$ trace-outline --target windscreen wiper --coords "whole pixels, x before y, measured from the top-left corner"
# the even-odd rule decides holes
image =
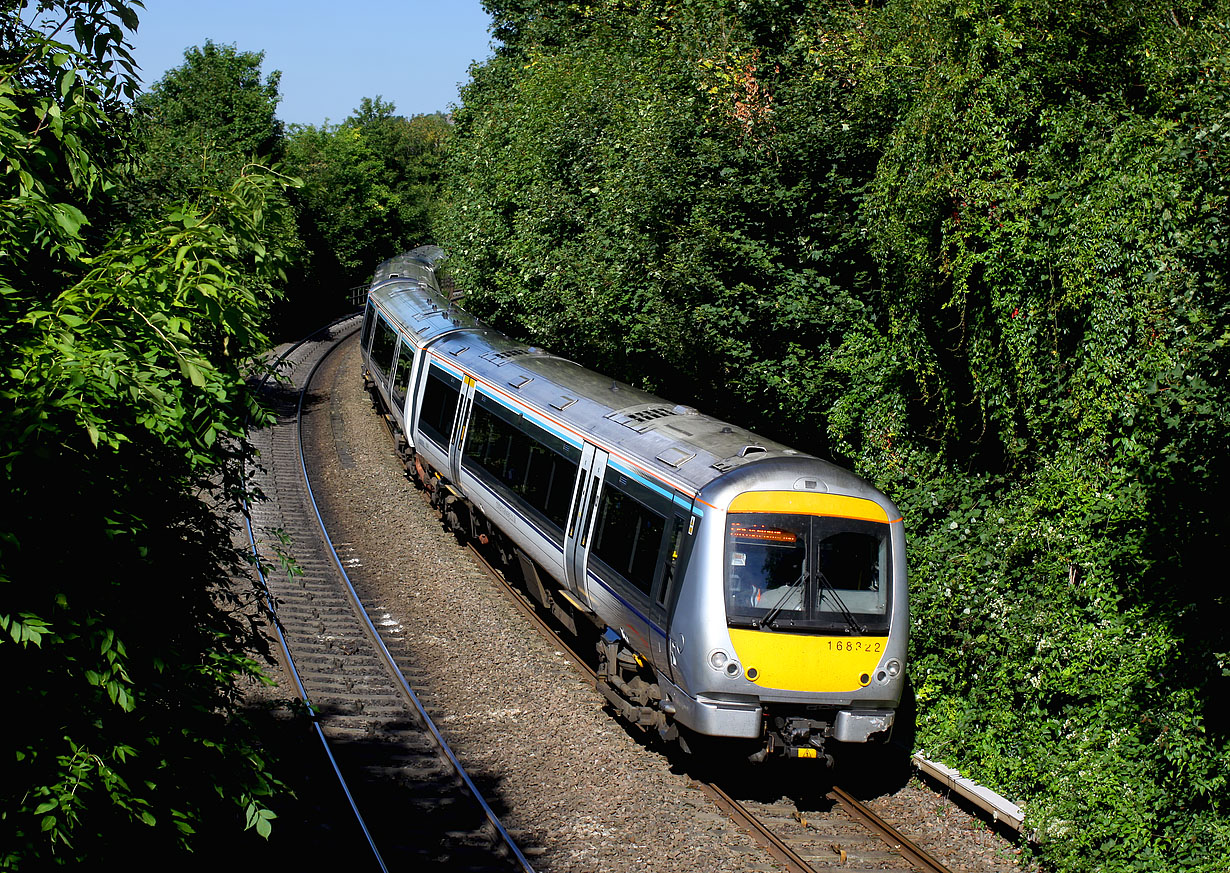
[[[822,571],[818,571],[817,575],[822,585],[828,589],[840,612],[851,630],[860,635],[866,634],[866,630],[859,623],[851,612],[846,606],[835,588]]]
[[[796,580],[786,586],[776,603],[760,622],[762,626],[770,626],[778,614],[783,610],[785,603],[791,592],[802,584],[808,578],[808,573],[805,569]]]

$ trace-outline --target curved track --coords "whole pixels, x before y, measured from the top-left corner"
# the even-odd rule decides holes
[[[291,571],[263,573],[280,639],[301,697],[313,709],[315,727],[377,866],[384,870],[431,864],[459,870],[533,870],[452,753],[391,658],[354,593],[341,562],[321,524],[303,462],[300,431],[304,397],[320,362],[359,327],[358,316],[329,326],[283,355],[283,383],[263,383],[261,389],[276,414],[276,425],[251,434],[260,462],[249,480],[268,498],[250,507],[249,531],[256,554],[267,561],[282,553],[291,556]]]

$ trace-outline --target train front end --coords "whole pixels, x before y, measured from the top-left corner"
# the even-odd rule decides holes
[[[754,760],[774,756],[828,759],[837,747],[887,741],[905,685],[908,609],[903,522],[893,503],[853,474],[812,459],[763,460],[715,482],[705,495],[709,505],[690,575],[691,603],[675,615],[684,621],[672,625],[672,642],[688,657],[675,657],[676,684],[685,687],[699,717],[693,724],[703,734],[754,738]]]

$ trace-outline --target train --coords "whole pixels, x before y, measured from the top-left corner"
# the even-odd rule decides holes
[[[598,687],[619,717],[694,754],[719,748],[757,762],[780,758],[816,759],[832,764],[842,749],[867,749],[890,738],[905,686],[909,619],[905,539],[902,515],[885,495],[849,470],[504,336],[459,306],[444,280],[444,251],[425,245],[381,263],[368,285],[361,338],[364,381],[392,427],[403,462],[451,529],[486,547],[538,605],[574,634],[592,636],[597,651]]]

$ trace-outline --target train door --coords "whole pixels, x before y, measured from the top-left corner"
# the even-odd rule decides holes
[[[584,443],[578,470],[578,475],[564,539],[564,560],[565,578],[569,588],[582,594],[589,602],[589,595],[587,575],[588,558],[598,502],[605,476],[608,453],[588,443]]]
[[[449,449],[449,477],[452,482],[459,483],[462,451],[474,398],[476,382],[472,377],[464,376],[452,432],[453,437]]]
[[[414,437],[418,425],[419,405],[416,401],[420,394],[423,377],[427,364],[427,355],[425,349],[408,343],[407,350],[413,357],[407,388],[407,401],[404,413],[404,432],[411,448],[416,448]]]
[[[655,667],[674,682],[674,677],[669,648],[670,630],[670,619],[684,576],[690,555],[695,529],[695,520],[692,515],[676,505],[672,514],[667,520],[667,529],[661,556],[662,571],[657,577],[651,598],[650,612],[652,624],[652,656]]]

